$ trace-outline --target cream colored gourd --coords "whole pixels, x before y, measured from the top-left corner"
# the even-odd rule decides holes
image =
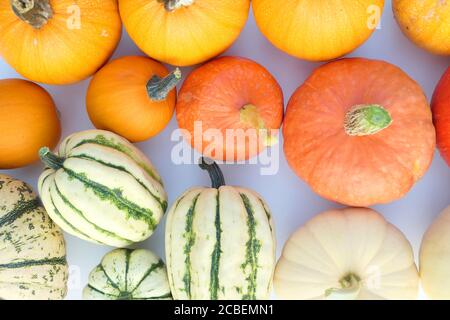
[[[162,260],[149,250],[141,249],[115,249],[104,256],[100,264],[90,272],[88,283],[83,292],[83,299],[88,300],[164,300],[171,299],[170,289],[165,266]]]
[[[376,212],[370,209],[362,208],[346,208],[348,209],[327,211],[316,216],[293,234],[284,247],[282,255],[277,265],[274,279],[275,291],[279,299],[331,299],[335,300],[354,299],[366,300],[385,299],[417,299],[419,279],[414,259],[412,248],[403,234]]]
[[[423,288],[427,296],[432,299],[437,299],[446,300],[450,299],[450,205],[442,212],[438,218],[434,221],[425,234],[422,243],[420,251],[420,274]]]
[[[202,168],[208,170],[213,182],[213,188],[193,188],[184,193],[175,203],[169,212],[166,225],[166,255],[169,280],[174,299],[203,300],[241,300],[268,299],[272,290],[272,279],[275,263],[275,242],[271,214],[266,204],[256,193],[244,188],[225,186],[223,176],[216,164],[207,164],[202,160]]]
[[[122,247],[147,239],[155,230],[167,207],[167,197],[160,176],[145,155],[125,139],[108,131],[90,130],[76,133],[66,138],[60,146],[58,154],[53,154],[46,148],[41,149],[40,156],[47,167],[40,177],[38,184],[43,203],[52,219],[65,231],[82,239],[111,246]]]
[[[61,230],[52,222],[29,185],[23,182],[4,175],[0,175],[0,299],[36,300],[61,299],[65,297],[67,290],[68,267],[66,260],[65,242]]]

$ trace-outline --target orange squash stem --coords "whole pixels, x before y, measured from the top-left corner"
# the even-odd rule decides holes
[[[39,29],[47,23],[49,19],[51,19],[53,15],[53,11],[49,2],[49,0],[10,0],[11,6],[14,12],[20,19],[29,24],[35,29]]]
[[[174,89],[181,79],[182,76],[181,71],[178,67],[176,69],[164,78],[158,77],[160,76],[155,75],[149,80],[146,86],[148,95],[151,100],[156,101],[164,101],[167,97],[170,92]]]
[[[386,109],[379,105],[375,104],[369,104],[365,105],[358,105],[352,108],[346,115],[344,125],[345,130],[348,135],[353,136],[365,136],[372,135],[381,131],[389,127],[392,123],[392,119],[389,113]]]

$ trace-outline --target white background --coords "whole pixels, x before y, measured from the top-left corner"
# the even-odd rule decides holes
[[[335,208],[340,205],[325,200],[316,195],[289,168],[279,145],[281,158],[279,174],[272,176],[261,176],[259,165],[236,165],[222,166],[227,183],[231,185],[245,186],[258,192],[267,200],[273,212],[276,228],[279,255],[283,245],[291,233],[313,216],[329,208]],[[391,204],[374,207],[392,223],[402,230],[410,241],[417,257],[422,235],[433,220],[450,202],[450,170],[436,151],[432,166],[426,175],[405,198]],[[419,82],[430,99],[435,86],[450,62],[450,58],[434,56],[416,47],[403,36],[393,17],[390,1],[387,1],[380,29],[361,47],[350,55],[371,58],[382,59],[397,65]],[[283,88],[286,104],[294,91],[319,64],[302,61],[287,55],[273,47],[262,35],[257,28],[251,12],[249,19],[239,39],[225,54],[243,56],[254,60],[266,67],[275,77]],[[210,185],[208,175],[194,165],[174,165],[171,160],[171,151],[176,142],[170,141],[170,135],[177,127],[175,116],[165,131],[155,138],[138,145],[150,158],[163,178],[169,197],[169,205],[187,188],[198,185]],[[52,95],[60,111],[64,137],[73,132],[93,128],[85,109],[85,96],[89,79],[78,84],[67,86],[44,86]],[[111,248],[94,245],[66,234],[68,262],[73,267],[67,299],[80,299],[82,290],[86,283],[89,272]],[[42,168],[40,163],[26,168],[2,172],[23,180],[35,187]],[[164,258],[164,222],[151,238],[137,246],[153,250]],[[123,38],[113,57],[142,54],[124,31]],[[20,77],[17,73],[0,58],[0,78]],[[190,72],[191,68],[182,68],[185,75]]]

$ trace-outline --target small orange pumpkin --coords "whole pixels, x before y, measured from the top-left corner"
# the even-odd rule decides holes
[[[329,0],[325,1],[311,0],[253,0],[252,4],[256,22],[260,30],[274,46],[287,53],[296,57],[313,61],[322,61],[337,58],[353,51],[367,40],[376,28],[380,20],[384,6],[384,0]]]
[[[450,167],[450,66],[445,73],[437,86],[433,97],[432,104],[432,109],[434,117],[434,122],[436,127],[437,137],[437,141],[438,147],[442,156]]]
[[[13,169],[31,164],[39,159],[38,152],[40,148],[44,146],[55,147],[60,138],[61,130],[57,112],[55,105],[50,95],[41,87],[31,82],[19,79],[5,79],[0,81],[0,127],[2,128],[0,138],[0,169]]]
[[[176,101],[176,91],[175,87],[181,78],[181,73],[178,68],[170,74],[163,65],[151,59],[137,56],[130,56],[117,59],[103,67],[93,78],[89,86],[86,99],[88,115],[96,128],[114,132],[133,142],[143,141],[156,135],[166,127],[173,114]]]
[[[22,75],[30,80],[50,84],[67,84],[77,82],[88,77],[101,67],[112,54],[120,40],[121,32],[121,22],[118,10],[117,0],[76,0],[2,0],[0,4],[0,53],[8,63]]]
[[[250,6],[250,0],[123,0],[119,1],[120,12],[124,25],[129,35],[141,50],[154,59],[178,66],[185,66],[197,64],[208,60],[218,55],[227,49],[237,39],[247,20]]]
[[[443,55],[450,55],[450,1],[446,0],[393,0],[392,4],[395,17],[403,33],[412,41],[417,45],[433,53]]]
[[[283,131],[285,155],[292,169],[320,195],[331,200],[352,206],[369,206],[381,203],[388,203],[405,195],[410,189],[426,172],[433,158],[435,146],[435,133],[430,109],[425,96],[420,86],[397,67],[386,62],[357,58],[332,62],[318,68],[294,94],[288,104]]]
[[[280,129],[284,111],[282,91],[276,80],[265,68],[253,61],[237,57],[221,57],[202,66],[192,72],[185,81],[180,91],[176,109],[178,123],[180,128],[185,130],[187,139],[194,148],[208,157],[218,160],[235,161],[245,160],[258,154],[266,147],[276,142],[274,129]]]

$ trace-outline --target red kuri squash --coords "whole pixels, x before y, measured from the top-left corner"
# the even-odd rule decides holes
[[[285,144],[284,149],[287,160],[295,172],[310,185],[315,192],[328,199],[352,206],[370,206],[375,204],[391,202],[405,195],[419,178],[423,176],[432,161],[435,145],[435,131],[433,126],[431,112],[425,96],[420,86],[397,67],[386,62],[357,58],[334,61],[318,68],[294,94],[288,105],[283,132]]]
[[[450,167],[450,66],[444,74],[437,87],[434,94],[432,102],[432,107],[434,118],[434,122],[436,127],[438,147],[440,151],[442,156]]]
[[[218,160],[236,161],[245,160],[258,154],[267,146],[276,142],[276,129],[280,128],[283,116],[283,93],[276,80],[265,68],[253,61],[237,57],[222,57],[208,63],[193,71],[185,81],[179,93],[176,109],[178,123],[180,128],[185,130],[186,137],[193,147],[208,157]]]

